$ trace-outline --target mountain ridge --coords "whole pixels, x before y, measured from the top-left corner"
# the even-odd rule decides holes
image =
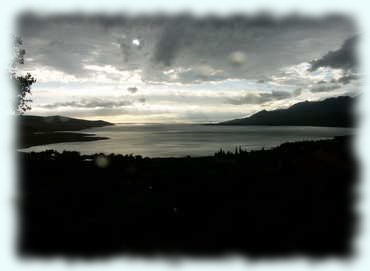
[[[278,109],[269,111],[265,110],[262,110],[248,117],[230,120],[214,124],[215,125],[259,125],[282,126],[316,126],[339,127],[354,127],[355,123],[353,107],[357,97],[343,96],[339,96],[337,97],[329,98],[319,101],[306,101],[297,103],[285,109]]]
[[[101,120],[87,120],[75,118],[66,117],[57,115],[44,117],[42,116],[27,115],[19,116],[19,123],[21,131],[36,132],[42,132],[65,131],[76,131],[85,129],[90,128],[108,126],[115,124],[108,122]]]
[[[103,137],[95,136],[95,134],[85,133],[80,133],[74,132],[88,128],[108,126],[115,124],[100,120],[94,121],[65,117],[57,115],[44,117],[40,116],[27,115],[23,115],[18,117],[18,125],[19,130],[17,147],[21,148],[25,148],[33,146],[42,145],[65,142],[77,142],[103,140],[108,139],[108,137]]]

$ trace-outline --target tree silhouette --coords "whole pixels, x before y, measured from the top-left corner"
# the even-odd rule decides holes
[[[15,57],[10,74],[11,78],[14,83],[16,90],[17,95],[16,99],[15,114],[22,115],[26,111],[31,109],[31,105],[29,104],[33,101],[29,97],[31,94],[31,86],[37,81],[29,72],[24,75],[20,75],[16,73],[16,68],[17,64],[24,64],[24,56],[26,52],[23,46],[23,40],[19,37],[15,37],[14,51]]]

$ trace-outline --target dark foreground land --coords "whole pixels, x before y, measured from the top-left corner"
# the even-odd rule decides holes
[[[267,151],[225,153],[221,151],[211,157],[189,158],[143,158],[139,156],[110,155],[105,157],[97,155],[88,156],[73,152],[58,153],[51,151],[39,153],[19,153],[21,167],[19,212],[20,222],[19,248],[22,255],[50,256],[55,255],[83,257],[132,254],[149,255],[159,252],[167,255],[178,254],[197,256],[215,256],[225,253],[237,253],[251,257],[270,256],[308,255],[313,257],[330,256],[351,256],[351,242],[354,232],[353,193],[357,172],[349,137],[315,142],[288,143]]]

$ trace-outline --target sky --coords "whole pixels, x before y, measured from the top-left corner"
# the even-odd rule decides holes
[[[19,17],[17,35],[22,38],[26,53],[23,64],[17,67],[17,73],[30,73],[38,80],[32,89],[32,109],[26,114],[35,115],[59,115],[89,119],[101,119],[117,123],[196,123],[215,122],[245,117],[262,110],[271,110],[286,107],[305,100],[313,101],[343,95],[355,96],[360,93],[361,82],[356,55],[356,45],[360,34],[351,18],[333,15],[324,17],[307,18],[292,15],[284,18],[276,18],[266,14],[251,16],[239,15],[224,17],[193,17],[187,14],[172,16],[124,16],[84,15],[54,16],[50,17],[24,14]]]

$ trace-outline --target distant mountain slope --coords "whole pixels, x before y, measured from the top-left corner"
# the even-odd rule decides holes
[[[107,126],[115,124],[113,124],[102,120],[94,121],[72,118],[60,116],[49,116],[45,117],[37,116],[20,116],[19,119],[20,130],[23,132],[41,132],[64,131],[76,131],[89,128]]]
[[[270,111],[263,110],[249,117],[222,122],[216,125],[269,125],[280,126],[284,125],[297,126],[317,126],[340,127],[353,127],[355,123],[354,115],[353,111],[356,98],[352,98],[348,96],[341,96],[334,98],[329,98],[322,101],[310,102],[307,101],[298,103],[286,109],[281,109]]]
[[[42,145],[65,142],[77,142],[101,140],[109,139],[106,137],[99,137],[94,134],[70,132],[67,131],[76,131],[96,127],[115,125],[105,121],[97,120],[99,121],[92,121],[59,116],[50,116],[46,117],[34,116],[18,116],[18,123],[19,127],[17,147],[21,148],[25,148],[38,145]]]

